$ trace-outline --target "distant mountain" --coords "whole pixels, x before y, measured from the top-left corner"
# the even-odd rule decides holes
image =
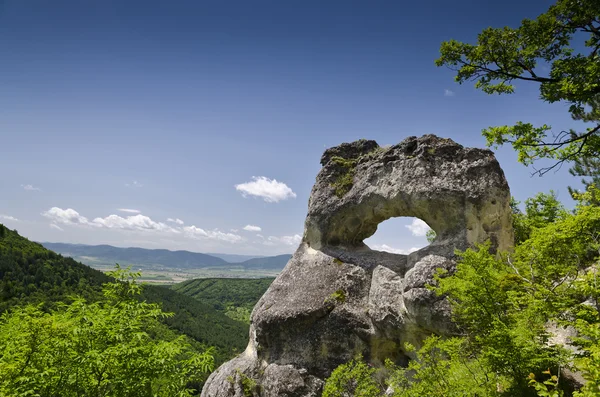
[[[108,264],[113,264],[118,263],[124,265],[128,265],[132,264],[139,265],[162,265],[174,268],[199,268],[228,265],[228,262],[220,258],[205,254],[186,251],[172,251],[164,249],[123,248],[106,245],[100,245],[96,246],[76,244],[54,243],[41,243],[47,248],[66,256],[70,256],[81,261],[83,257],[90,257]]]
[[[241,263],[245,268],[253,268],[268,269],[279,270],[283,269],[292,256],[291,254],[284,254],[282,255],[259,258],[255,258],[247,260]]]
[[[219,253],[207,253],[207,255],[213,256],[219,258],[220,258],[230,263],[238,263],[246,261],[251,259],[258,258],[262,258],[265,256],[257,255],[253,256],[249,255],[227,254]]]
[[[44,247],[61,254],[89,264],[99,264],[112,265],[118,263],[124,266],[133,265],[160,265],[167,268],[188,269],[215,268],[215,267],[230,268],[234,266],[252,269],[282,270],[291,256],[290,254],[267,257],[254,257],[230,254],[206,254],[187,251],[173,251],[162,249],[123,248],[106,245],[100,245],[96,246],[79,244],[53,243],[41,243]],[[228,260],[239,260],[233,263]]]

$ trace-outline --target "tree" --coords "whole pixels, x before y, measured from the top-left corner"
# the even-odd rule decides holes
[[[118,268],[112,275],[118,280],[104,285],[104,299],[90,304],[81,298],[52,312],[43,312],[39,306],[29,305],[4,313],[0,319],[0,396],[36,396],[45,397],[56,396],[75,397],[122,396],[139,397],[162,396],[189,396],[194,391],[187,386],[200,380],[213,369],[213,358],[209,351],[199,352],[193,349],[184,336],[179,336],[158,321],[161,317],[168,316],[158,305],[138,301],[137,297],[142,288],[135,280],[139,275]]]
[[[520,203],[511,197],[511,201],[510,205],[512,210],[513,222],[513,227],[515,234],[515,243],[518,244],[528,239],[534,229],[544,227],[567,215],[566,210],[557,198],[556,193],[551,190],[550,193],[539,193],[534,196],[525,200],[525,212],[522,212],[519,207]]]
[[[487,28],[478,35],[477,44],[468,44],[453,40],[443,42],[440,49],[441,56],[436,61],[437,66],[446,66],[456,71],[455,80],[459,83],[475,81],[475,87],[489,94],[509,94],[515,92],[514,81],[526,81],[539,84],[541,100],[550,103],[564,102],[568,105],[571,118],[592,125],[581,132],[571,129],[551,134],[552,127],[548,125],[537,126],[519,121],[512,125],[490,127],[482,131],[489,146],[499,146],[509,142],[518,153],[520,162],[529,166],[535,159],[546,158],[555,160],[554,164],[536,171],[540,176],[566,161],[597,157],[600,153],[600,3],[596,0],[560,0],[535,20],[525,19],[518,28]],[[545,65],[549,66],[549,73],[542,75],[541,68]],[[572,47],[582,47],[579,53]]]
[[[582,178],[581,181],[587,191],[592,185],[600,188],[600,159],[596,158],[579,158],[574,161],[574,165],[568,171],[574,176],[591,177],[591,179]],[[600,205],[600,197],[593,196],[591,201],[597,205]],[[569,191],[572,196],[579,192],[578,190],[571,187],[568,187]]]

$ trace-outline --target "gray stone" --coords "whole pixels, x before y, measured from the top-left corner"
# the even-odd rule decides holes
[[[454,333],[447,301],[427,288],[435,283],[434,275],[439,268],[451,272],[456,268],[454,253],[490,239],[493,250],[509,250],[513,241],[509,189],[503,173],[491,151],[463,147],[450,140],[428,135],[419,138],[411,137],[394,146],[382,149],[376,142],[363,140],[328,149],[321,158],[322,167],[311,194],[302,242],[289,262],[254,308],[251,318],[249,346],[243,354],[220,367],[208,380],[202,392],[203,397],[245,396],[243,384],[257,384],[250,394],[263,397],[319,396],[325,379],[334,368],[360,354],[376,366],[389,359],[404,365],[411,355],[403,350],[404,342],[417,346],[431,333],[447,335]],[[376,232],[378,224],[390,218],[400,216],[419,217],[435,230],[437,237],[432,244],[407,256],[372,250],[362,242]]]

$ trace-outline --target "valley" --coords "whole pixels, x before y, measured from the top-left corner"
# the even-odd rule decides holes
[[[136,248],[123,248],[106,245],[93,246],[89,245],[57,243],[41,243],[44,247],[104,272],[112,270],[117,263],[124,267],[131,266],[132,270],[143,273],[139,281],[155,284],[174,284],[188,280],[208,278],[271,278],[277,276],[292,255],[287,254],[267,257],[254,257],[238,255],[216,254],[206,254],[187,251],[176,251]],[[246,259],[239,262],[230,262],[227,260],[239,260]]]

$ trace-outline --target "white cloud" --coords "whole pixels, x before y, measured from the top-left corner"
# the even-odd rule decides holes
[[[285,245],[289,246],[298,245],[302,241],[302,237],[300,235],[296,234],[297,235],[289,236],[279,236],[281,237],[274,236],[269,236],[264,242],[265,245]]]
[[[170,222],[175,223],[179,225],[183,225],[184,223],[185,222],[178,218],[172,219],[174,218],[168,218],[167,221]]]
[[[40,191],[42,190],[38,187],[34,187],[34,186],[30,184],[25,184],[27,185],[21,185],[21,186],[24,190],[33,191]]]
[[[407,255],[412,252],[419,250],[421,248],[413,247],[412,247],[408,249],[399,249],[391,247],[385,244],[380,244],[382,245],[374,245],[372,248],[373,250],[389,252],[390,253],[398,254]]]
[[[253,181],[235,185],[236,190],[240,191],[244,197],[250,196],[261,197],[265,201],[270,203],[277,202],[291,198],[295,198],[296,194],[285,183],[262,176],[257,177],[252,177]]]
[[[13,216],[0,214],[0,219],[6,220],[8,221],[19,222],[19,219],[18,219],[14,217]]]
[[[53,223],[52,223],[49,225],[51,229],[52,228],[62,232],[63,231],[65,231],[62,228],[57,225]]]
[[[264,239],[264,236],[261,234],[256,234],[256,236],[262,239]]]
[[[137,214],[141,213],[141,211],[136,209],[119,208],[118,211],[128,213],[132,213]]]
[[[135,180],[131,183],[126,183],[125,186],[130,187],[139,188],[143,187],[143,184],[140,183],[136,180]]]
[[[182,228],[184,231],[187,237],[198,239],[207,239],[218,240],[233,243],[239,242],[243,240],[241,236],[231,233],[225,233],[217,230],[209,231],[202,229],[193,225]]]
[[[70,208],[65,210],[57,207],[53,207],[47,211],[42,213],[43,216],[48,218],[54,222],[59,223],[70,225],[88,225],[89,223],[88,219],[82,216],[76,211]]]
[[[426,236],[427,231],[431,228],[425,223],[425,222],[419,219],[415,218],[410,225],[405,225],[405,227],[409,229],[414,236],[420,236],[418,237]]]
[[[139,214],[124,218],[115,214],[102,218],[98,217],[92,221],[92,225],[112,229],[133,230],[142,231],[146,230],[179,233],[179,231],[161,222],[156,222],[146,216]]]
[[[154,221],[150,218],[140,214],[124,217],[113,214],[103,218],[98,217],[90,221],[72,208],[64,209],[53,207],[47,211],[42,213],[43,216],[49,219],[54,223],[69,225],[79,225],[92,226],[100,228],[142,231],[156,231],[174,233],[180,233],[180,231],[171,227],[164,223]]]
[[[455,92],[452,91],[448,89],[445,89],[444,92],[444,96],[448,97],[452,97],[455,96]]]
[[[247,225],[242,229],[244,230],[252,232],[260,232],[262,230],[261,227],[253,225]]]

